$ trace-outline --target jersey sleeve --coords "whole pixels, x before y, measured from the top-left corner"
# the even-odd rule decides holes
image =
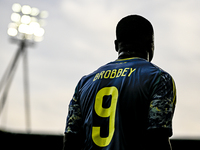
[[[147,130],[152,129],[157,129],[155,128],[163,129],[167,129],[167,133],[169,137],[172,136],[172,120],[175,108],[176,102],[176,89],[175,84],[173,79],[168,73],[160,72],[160,74],[158,78],[154,84],[151,99],[149,110],[148,122],[148,126]]]
[[[75,90],[75,92],[71,101],[70,102],[69,106],[67,119],[66,123],[65,134],[68,133],[78,134],[80,132],[81,128],[82,117],[81,114],[80,106],[78,102],[79,97],[78,90],[78,85]]]

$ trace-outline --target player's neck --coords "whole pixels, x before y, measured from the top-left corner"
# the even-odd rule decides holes
[[[137,45],[129,44],[122,42],[118,42],[116,39],[115,41],[115,48],[118,53],[118,58],[121,59],[135,57],[137,57],[145,59],[148,61],[149,61],[149,54],[147,50],[144,49],[146,48],[140,45]]]
[[[139,53],[128,51],[121,51],[120,53],[119,51],[118,58],[119,59],[123,59],[127,58],[136,57],[142,58],[148,60],[149,57],[147,52],[146,54]]]

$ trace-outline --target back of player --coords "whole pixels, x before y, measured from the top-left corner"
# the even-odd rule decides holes
[[[173,115],[175,99],[175,90],[169,88],[168,93],[162,93],[161,89],[166,85],[165,89],[168,88],[173,87],[173,80],[170,75],[160,69],[144,59],[138,58],[130,58],[126,59],[120,59],[101,67],[91,74],[82,78],[77,86],[73,99],[70,103],[66,129],[65,133],[80,133],[83,135],[81,140],[83,144],[82,147],[84,150],[88,150],[92,149],[97,150],[126,150],[132,148],[143,150],[146,143],[145,138],[146,131],[153,128],[165,128],[170,136],[172,135],[171,120]],[[159,106],[161,100],[167,106]],[[166,113],[164,117],[162,113]]]
[[[141,150],[171,150],[169,139],[172,134],[172,121],[176,100],[176,90],[174,82],[171,76],[166,72],[150,63],[153,57],[154,51],[154,33],[153,28],[150,22],[142,16],[135,15],[131,15],[121,19],[118,23],[116,29],[115,49],[118,53],[118,60],[109,63],[101,67],[92,73],[82,78],[77,85],[74,95],[70,103],[65,132],[64,144],[63,149],[66,150],[120,150],[134,149]]]

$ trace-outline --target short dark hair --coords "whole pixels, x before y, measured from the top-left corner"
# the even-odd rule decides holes
[[[137,15],[130,15],[121,19],[118,23],[116,29],[116,37],[117,41],[122,43],[129,44],[129,45],[132,44],[132,45],[137,48],[132,51],[140,49],[142,53],[142,51],[146,51],[150,52],[151,58],[151,60],[153,56],[154,44],[154,32],[152,24],[146,19],[144,17]]]

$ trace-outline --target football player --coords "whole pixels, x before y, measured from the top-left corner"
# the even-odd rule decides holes
[[[174,81],[170,74],[153,64],[151,62],[154,52],[154,32],[151,23],[143,17],[138,15],[130,15],[121,19],[118,23],[116,29],[116,33],[115,48],[118,53],[118,59],[102,66],[89,75],[83,76],[77,85],[72,100],[70,101],[68,114],[66,124],[64,143],[64,149],[71,150],[79,149],[88,150],[127,150],[131,149],[142,150],[171,150],[169,139],[172,135],[172,122],[176,101],[176,90]]]

